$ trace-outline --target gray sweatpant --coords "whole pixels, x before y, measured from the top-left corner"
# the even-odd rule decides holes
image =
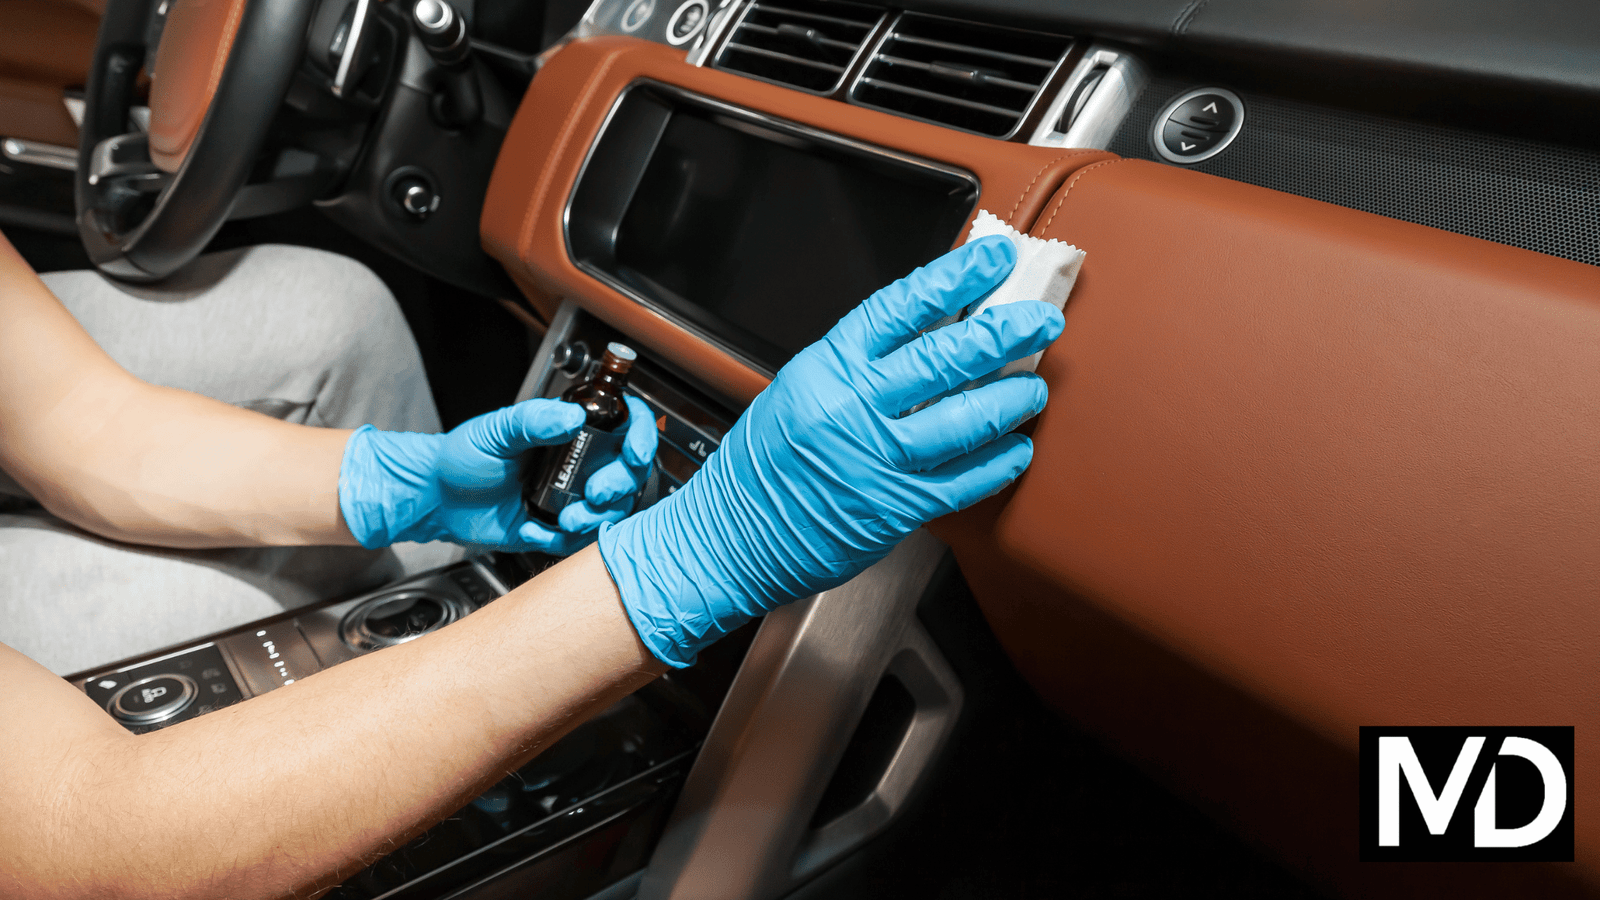
[[[153,383],[187,389],[297,423],[344,428],[370,423],[382,429],[437,432],[440,425],[416,345],[390,293],[370,270],[348,258],[307,248],[268,245],[202,257],[173,279],[152,288],[116,284],[89,270],[46,274],[44,280],[102,348],[133,374]],[[0,512],[0,640],[60,674],[68,674],[218,631],[460,558],[460,549],[447,544],[405,545],[379,551],[337,547],[179,551],[126,545],[88,534],[36,508]],[[1,472],[0,493],[27,496]]]

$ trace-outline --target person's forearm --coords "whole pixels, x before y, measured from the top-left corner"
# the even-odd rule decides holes
[[[70,421],[39,423],[55,449],[48,463],[21,481],[49,511],[85,529],[117,540],[174,547],[219,547],[267,545],[353,544],[339,512],[338,481],[342,454],[350,432],[291,424],[194,394],[135,382],[102,398],[81,398],[74,407],[56,414]]]
[[[0,788],[0,894],[9,897],[305,897],[342,879],[454,810],[594,712],[643,685],[663,668],[637,640],[597,552],[592,547],[459,623],[415,641],[349,662],[259,698],[145,736],[131,737],[68,685],[33,667],[24,680],[12,661],[7,700],[0,699],[0,757],[7,759],[6,785]]]
[[[0,235],[0,360],[0,464],[52,512],[86,529],[121,540],[183,547],[352,543],[339,514],[337,482],[346,433],[292,425],[190,393],[145,384],[124,371],[102,351]]]

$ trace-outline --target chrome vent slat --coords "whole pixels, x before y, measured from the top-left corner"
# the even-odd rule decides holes
[[[1017,132],[1064,61],[1073,43],[1069,38],[907,12],[899,15],[850,89],[848,99],[857,104],[997,138],[1010,138]]]
[[[834,39],[819,35],[809,38],[810,41],[853,51],[859,48],[859,42],[853,43]],[[743,30],[775,36],[780,36],[786,34],[780,29],[752,23],[744,23]]]
[[[881,8],[837,0],[755,0],[744,8],[712,65],[819,94],[830,94],[837,90],[888,12]]]
[[[848,27],[870,30],[872,23],[863,23],[828,15],[787,8],[768,3],[758,3],[752,5],[765,11],[792,17],[836,24]]]
[[[1016,116],[1016,111],[974,101],[966,100],[921,89],[870,78],[865,78],[862,83],[898,93],[925,98],[942,103],[946,103],[1003,116]]]
[[[951,50],[989,57],[999,60],[1037,66],[1047,69],[1054,67],[1058,61],[1041,59],[975,46],[936,40],[901,34],[897,31],[891,38],[906,43],[938,49]]]
[[[834,72],[842,74],[845,70],[843,67],[765,49],[736,43],[731,41],[726,49],[756,54],[770,58],[783,60],[791,63]]]
[[[910,67],[936,74],[940,74],[940,68],[935,64],[925,63],[884,54],[880,54],[877,59],[892,65]],[[989,76],[984,78],[985,83],[1031,92],[1038,91],[1039,83],[1027,83],[1014,81],[1000,77]]]

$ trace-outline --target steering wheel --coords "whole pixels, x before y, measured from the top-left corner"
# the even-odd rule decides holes
[[[314,0],[110,0],[101,23],[86,92],[75,193],[78,232],[90,258],[101,272],[127,281],[152,282],[168,276],[196,257],[225,221],[237,193],[245,183],[300,61]],[[151,34],[161,35],[150,68],[150,120],[147,134],[129,128],[129,112],[139,72],[147,59]]]

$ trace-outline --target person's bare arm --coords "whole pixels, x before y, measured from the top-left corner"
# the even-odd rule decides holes
[[[142,736],[130,735],[77,690],[11,650],[0,646],[0,754],[7,772],[0,780],[0,895],[9,898],[243,898],[309,895],[342,879],[450,813],[593,713],[641,686],[665,668],[639,642],[597,551],[592,546],[466,619],[409,643],[358,658],[255,699]],[[387,787],[373,792],[374,777]]]
[[[354,543],[340,516],[337,488],[341,456],[350,432],[293,425],[191,393],[148,385],[121,369],[95,343],[0,234],[0,406],[0,465],[54,514],[85,529],[116,539],[181,547]]]

